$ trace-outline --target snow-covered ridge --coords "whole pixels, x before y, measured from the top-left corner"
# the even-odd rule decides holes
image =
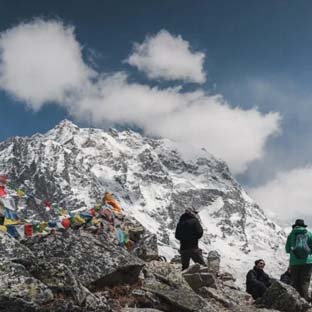
[[[200,214],[205,231],[201,244],[204,251],[215,249],[219,250],[222,256],[222,264],[228,271],[232,271],[241,282],[244,278],[246,270],[251,267],[255,258],[265,258],[269,272],[279,273],[288,265],[284,252],[285,234],[277,225],[271,222],[235,180],[224,162],[216,159],[205,150],[188,147],[163,139],[155,139],[144,137],[132,131],[119,132],[113,129],[106,131],[100,129],[80,128],[68,120],[64,120],[53,129],[45,134],[38,134],[28,138],[16,137],[0,143],[0,172],[7,173],[15,184],[30,190],[35,190],[36,197],[47,199],[69,209],[76,209],[82,207],[90,208],[99,200],[105,190],[112,192],[121,204],[125,212],[135,217],[151,231],[158,235],[161,253],[169,258],[178,252],[178,243],[174,237],[175,226],[181,214],[191,205],[201,208]]]

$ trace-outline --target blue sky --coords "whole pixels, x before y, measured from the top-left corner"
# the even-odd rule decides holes
[[[0,50],[2,54],[0,58],[0,140],[17,135],[22,136],[47,131],[65,117],[80,125],[87,126],[92,119],[92,125],[101,127],[129,125],[141,128],[147,134],[182,140],[184,134],[188,142],[203,146],[227,161],[238,179],[265,208],[273,210],[275,215],[287,209],[290,217],[295,214],[293,206],[300,204],[299,212],[303,215],[308,215],[312,197],[301,195],[308,192],[312,182],[311,163],[312,142],[310,138],[312,127],[311,83],[312,73],[311,59],[312,51],[312,5],[311,1],[161,1],[11,1],[0,0]],[[62,88],[74,79],[74,88],[81,90],[80,82],[84,79],[89,88],[78,95],[77,90],[68,99],[69,90],[51,89],[37,85],[30,89],[28,76],[21,72],[22,66],[13,67],[4,58],[4,51],[22,61],[27,61],[27,48],[36,56],[30,63],[41,57],[39,53],[46,53],[42,69],[45,77],[58,74],[49,66],[59,59],[53,54],[40,49],[31,31],[42,33],[54,24],[51,40],[47,32],[46,41],[61,45],[65,37],[70,43],[63,50],[78,56],[69,69],[80,69],[78,76],[65,76],[64,84],[55,86]],[[159,63],[156,54],[165,53],[170,60],[171,52],[166,50],[166,43],[172,43],[185,59],[172,67],[174,56],[169,62]],[[136,111],[136,115],[125,106],[118,107],[115,100],[132,99],[129,104]],[[164,98],[165,105],[170,106],[170,119],[159,116],[159,109],[163,114],[168,108],[157,104]],[[10,44],[19,36],[25,36],[25,54],[22,46]],[[7,83],[8,77],[25,77],[26,81],[20,79],[18,86]],[[110,88],[125,96],[111,99],[106,92]],[[147,58],[142,51],[144,47],[152,51]],[[142,104],[135,106],[136,95],[141,98]],[[123,116],[116,116],[116,110],[123,110]],[[149,110],[141,106],[146,102],[150,104]],[[179,101],[185,101],[183,109],[179,108]],[[23,83],[28,86],[26,97]],[[173,127],[179,129],[180,136],[174,131]],[[233,135],[222,135],[227,130]],[[186,116],[194,116],[191,122]],[[76,55],[77,49],[81,51],[81,55]],[[91,118],[82,118],[89,113]],[[142,49],[136,50],[134,43]],[[28,25],[32,25],[30,30],[26,31]],[[100,110],[101,119],[96,113]],[[279,203],[272,207],[271,202]],[[184,66],[189,60],[189,67]],[[194,108],[187,110],[194,103]],[[108,112],[112,118],[107,119]],[[163,126],[158,126],[155,120]]]

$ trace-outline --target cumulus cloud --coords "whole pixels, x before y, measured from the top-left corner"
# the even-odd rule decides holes
[[[149,124],[150,131],[164,137],[169,137],[174,140],[182,142],[183,141],[205,147],[212,154],[223,159],[228,163],[234,174],[242,173],[246,170],[249,163],[263,156],[265,149],[265,144],[269,136],[278,134],[280,130],[279,125],[280,115],[277,113],[271,113],[263,115],[255,109],[247,110],[243,110],[238,108],[233,109],[225,102],[221,96],[211,96],[203,95],[200,99],[173,114],[165,116],[161,123],[153,124]]]
[[[280,116],[278,113],[261,114],[257,109],[245,110],[231,107],[220,95],[210,95],[201,89],[190,92],[183,92],[181,86],[170,88],[162,89],[128,81],[127,74],[122,72],[108,74],[92,71],[84,61],[82,57],[80,45],[75,38],[73,28],[64,26],[61,22],[36,20],[30,23],[17,26],[5,32],[0,35],[0,87],[22,100],[35,110],[40,108],[45,102],[53,101],[67,109],[74,118],[87,121],[100,126],[104,124],[132,124],[140,127],[146,134],[164,137],[177,141],[204,147],[214,155],[227,161],[234,173],[242,173],[250,162],[261,157],[265,150],[265,143],[270,136],[278,133]],[[179,36],[178,41],[182,46],[186,44]]]
[[[74,33],[74,28],[66,26],[58,21],[44,21],[39,19],[25,24],[23,23],[0,34],[0,87],[4,89],[19,99],[27,102],[29,106],[36,110],[40,108],[44,102],[53,101],[62,102],[68,93],[84,84],[89,77],[92,71],[85,64],[82,58],[80,45],[75,38]]]
[[[181,80],[189,82],[202,83],[206,82],[206,77],[203,68],[204,59],[205,55],[200,52],[192,52],[188,41],[183,40],[181,36],[173,36],[167,30],[162,30],[153,36],[147,37],[142,44],[138,43],[134,44],[133,51],[127,60],[129,64],[136,67],[141,71],[147,74],[150,79],[156,79],[161,78],[167,80]]]
[[[289,171],[281,172],[271,181],[259,187],[250,189],[250,194],[269,215],[272,218],[284,221],[291,219],[301,218],[307,216],[311,218],[312,214],[311,208],[312,198],[311,186],[312,184],[312,168],[310,165],[309,167],[297,168]]]
[[[180,89],[166,89],[150,88],[149,86],[128,82],[125,73],[118,73],[113,76],[109,76],[92,85],[89,90],[78,99],[76,99],[70,109],[76,118],[91,118],[93,122],[100,125],[104,121],[123,123],[132,123],[140,127],[148,134],[168,138],[177,141],[204,147],[214,155],[223,159],[228,163],[234,173],[241,173],[246,169],[249,162],[262,157],[268,137],[279,132],[279,123],[280,117],[278,113],[261,114],[257,109],[245,110],[231,107],[220,95],[209,96],[202,90],[186,93],[182,93]]]

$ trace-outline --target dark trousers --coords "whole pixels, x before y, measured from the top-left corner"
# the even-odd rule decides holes
[[[184,270],[189,267],[190,262],[190,258],[191,259],[196,263],[206,266],[206,265],[203,258],[202,251],[202,250],[198,248],[196,248],[192,249],[180,250],[182,267],[182,270]]]
[[[260,283],[256,285],[253,285],[247,292],[252,295],[253,299],[256,300],[258,298],[262,297],[267,288],[264,284]]]
[[[302,297],[308,301],[310,301],[310,297],[308,291],[310,283],[311,276],[312,270],[312,264],[302,264],[304,265],[299,265],[291,266],[291,284],[299,293]]]

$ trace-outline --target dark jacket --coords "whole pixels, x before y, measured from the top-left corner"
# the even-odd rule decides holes
[[[196,216],[189,212],[186,212],[181,216],[176,228],[175,236],[180,242],[180,249],[183,250],[190,249],[194,249],[198,248],[198,240],[202,237],[203,233],[203,229],[199,221],[196,217]]]
[[[287,271],[281,275],[280,280],[282,282],[289,285],[291,284],[291,271],[290,273],[287,269]]]
[[[252,295],[253,299],[256,299],[262,296],[266,289],[271,285],[271,281],[269,276],[262,270],[258,268],[255,266],[254,268],[247,273],[246,280],[246,291],[250,294]]]

